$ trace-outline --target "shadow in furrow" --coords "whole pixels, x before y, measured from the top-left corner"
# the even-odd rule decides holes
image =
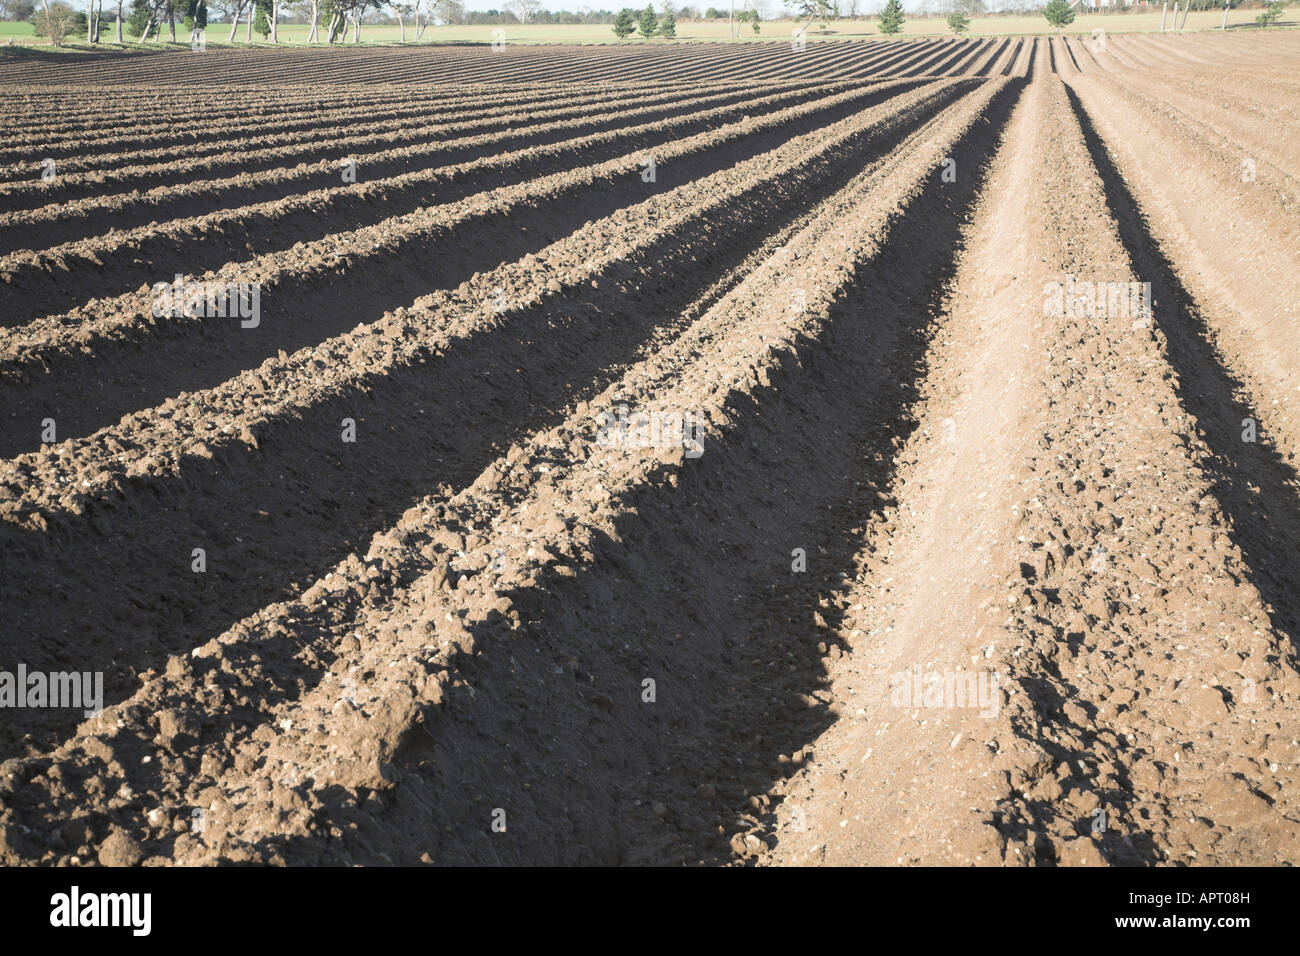
[[[197,194],[155,197],[120,208],[91,209],[78,218],[0,226],[0,255],[24,249],[39,250],[104,233],[257,205],[324,189],[337,189],[326,217],[317,206],[274,218],[274,228],[250,229],[245,222],[242,238],[260,253],[282,249],[296,242],[378,222],[428,204],[433,195],[443,204],[487,188],[494,188],[605,160],[662,141],[665,132],[633,133],[617,141],[576,146],[559,155],[546,155],[464,174],[450,181],[389,184],[382,195],[347,192],[337,163],[328,170],[287,181],[264,182],[252,175],[234,185],[215,186]],[[356,158],[360,185],[423,170],[444,168],[522,150],[551,146],[564,141],[687,116],[700,110],[699,103],[675,101],[631,119],[617,114],[611,117],[590,116],[580,125],[522,127],[488,143],[459,144],[449,139],[437,154],[390,158],[387,152],[372,153],[332,149],[328,143],[322,144],[320,158]],[[212,269],[211,231],[200,237],[169,237],[181,249],[188,239],[196,270]],[[242,176],[259,170],[288,168],[293,159],[281,158],[218,171],[218,176]],[[716,116],[681,123],[670,134],[682,139],[721,124]],[[818,92],[791,92],[786,100],[753,114],[761,115],[811,100]],[[447,132],[400,140],[394,150],[445,139]],[[472,136],[509,130],[520,118],[506,117]],[[741,92],[707,105],[710,110],[751,99],[754,94]],[[189,183],[205,171],[187,170],[173,178]],[[148,189],[167,184],[168,178],[149,179]]]
[[[419,496],[468,484],[515,438],[558,421],[565,406],[599,390],[659,330],[669,333],[694,301],[737,267],[769,236],[846,183],[868,163],[882,157],[953,98],[942,93],[883,130],[853,138],[808,168],[796,189],[752,189],[726,206],[725,217],[692,221],[601,273],[598,287],[551,298],[511,315],[503,327],[457,341],[444,354],[421,364],[376,371],[358,388],[287,414],[259,429],[257,450],[241,443],[222,447],[213,459],[186,458],[178,478],[130,478],[121,500],[91,503],[85,515],[56,519],[44,533],[0,525],[0,600],[10,624],[0,656],[0,666],[105,671],[106,701],[120,700],[134,688],[139,672],[177,650],[196,645],[325,571],[397,519]],[[46,711],[16,711],[0,733],[0,755],[8,755],[20,734],[66,731],[76,720]],[[341,442],[343,418],[356,420],[357,442]],[[205,549],[207,572],[191,571],[193,548]]]
[[[1063,38],[1063,44],[1066,54],[1068,57],[1075,70],[1081,72],[1079,64],[1071,46],[1066,39]]]
[[[951,186],[933,182],[892,224],[878,254],[858,266],[815,336],[801,338],[779,368],[750,388],[734,386],[727,400],[728,434],[706,440],[703,457],[660,469],[616,503],[616,531],[596,543],[578,569],[552,571],[533,587],[507,592],[523,633],[485,624],[474,627],[475,655],[455,661],[448,695],[404,741],[392,769],[395,788],[365,815],[326,794],[317,830],[342,830],[342,841],[271,837],[258,848],[266,858],[294,862],[418,861],[423,853],[440,864],[719,864],[732,861],[731,838],[746,828],[770,826],[772,808],[757,798],[793,767],[783,759],[812,745],[832,721],[821,643],[831,643],[844,621],[836,604],[821,599],[840,589],[864,546],[864,524],[889,501],[896,448],[916,424],[907,410],[916,402],[932,320],[955,273],[963,226],[985,181],[987,164],[1023,83],[1010,84],[951,153],[972,175]],[[506,810],[507,833],[491,832],[492,809]],[[794,548],[807,551],[807,572],[792,573]],[[654,681],[655,702],[643,701],[646,679]]]
[[[1005,53],[1012,41],[1011,38],[1004,38],[988,58],[983,67],[974,74],[981,77],[989,76],[993,68]]]
[[[82,436],[117,422],[125,414],[160,403],[170,396],[214,386],[282,351],[289,353],[346,332],[437,289],[450,288],[477,272],[485,272],[531,253],[616,210],[716,172],[808,130],[800,123],[702,155],[658,167],[656,183],[643,183],[634,172],[630,182],[605,183],[565,192],[503,215],[491,212],[402,244],[400,252],[377,261],[369,254],[364,269],[349,256],[340,256],[333,270],[284,275],[260,291],[260,324],[248,330],[236,319],[171,322],[155,326],[141,322],[121,335],[96,341],[90,351],[51,352],[23,378],[5,387],[0,422],[0,457],[11,457],[39,448],[44,419],[55,419],[62,438]],[[922,112],[936,111],[970,86],[963,82],[937,92]],[[156,263],[157,274],[186,273],[185,262]],[[853,105],[858,110],[889,98],[884,92]]]
[[[170,279],[177,273],[193,276],[256,255],[287,248],[297,243],[353,228],[351,217],[365,212],[341,212],[324,223],[309,209],[279,219],[255,214],[239,221],[197,223],[190,235],[151,233],[107,253],[81,257],[72,251],[51,265],[16,265],[5,290],[9,303],[0,321],[10,327],[43,316],[59,314],[85,302],[87,289],[102,297],[118,295]],[[539,199],[535,208],[554,203],[547,215],[559,228],[572,232],[572,214],[598,215],[658,193],[776,147],[793,137],[812,132],[906,91],[900,87],[889,87],[790,121],[780,127],[759,130],[708,148],[705,152],[659,165],[655,183],[644,183],[635,168],[624,181],[582,185],[582,199],[575,198],[571,189],[547,200]],[[459,194],[467,187],[420,184],[411,195],[401,189],[399,204],[389,207],[389,214],[442,204]],[[607,144],[594,144],[578,154],[582,160],[586,152],[607,158],[665,144],[664,133],[644,134],[613,152]],[[376,263],[371,271],[400,286],[404,272],[420,272],[400,268],[405,258]],[[567,168],[565,158],[545,157],[524,165],[530,176]],[[408,255],[433,257],[436,250],[415,244]],[[467,184],[476,193],[483,187],[472,173]],[[363,204],[386,205],[383,197],[365,197]],[[498,171],[508,183],[510,170]],[[487,148],[494,155],[501,151],[496,145]]]
[[[1176,390],[1183,407],[1195,417],[1212,457],[1199,463],[1212,484],[1212,492],[1231,520],[1230,537],[1240,549],[1250,571],[1250,580],[1266,603],[1272,624],[1287,636],[1290,644],[1290,666],[1300,671],[1300,476],[1269,443],[1242,441],[1244,419],[1255,419],[1261,432],[1267,434],[1268,418],[1242,401],[1246,391],[1222,361],[1211,343],[1206,320],[1145,222],[1138,201],[1113,162],[1075,91],[1066,85],[1067,94],[1104,187],[1110,213],[1118,224],[1121,239],[1141,281],[1150,281],[1159,325],[1168,342],[1168,358],[1176,373]]]

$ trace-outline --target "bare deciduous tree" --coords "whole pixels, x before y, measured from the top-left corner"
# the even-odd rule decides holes
[[[68,3],[57,0],[52,3],[48,0],[43,0],[43,10],[35,16],[35,29],[37,35],[44,36],[55,46],[60,46],[77,24],[77,14]]]
[[[503,9],[512,14],[522,23],[527,23],[531,21],[541,6],[540,0],[508,0]]]
[[[459,0],[436,0],[432,13],[444,24],[459,24],[465,21],[465,12],[464,3]]]

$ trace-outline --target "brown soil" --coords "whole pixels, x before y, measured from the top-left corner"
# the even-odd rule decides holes
[[[784,45],[511,49],[508,80],[491,52],[423,50],[239,51],[200,74],[188,55],[0,55],[7,139],[0,151],[0,610],[0,669],[103,671],[108,707],[96,718],[65,709],[0,709],[0,861],[43,864],[406,863],[1177,865],[1300,862],[1297,709],[1300,705],[1300,443],[1296,235],[1300,182],[1289,143],[1297,46],[1263,35],[959,40]],[[261,322],[152,314],[151,285],[176,275],[261,285]],[[619,408],[701,422],[702,446],[611,447],[599,439],[598,414]],[[1047,311],[1044,296],[1065,279],[1151,287],[1151,322],[1104,309]],[[988,691],[978,702],[916,696],[936,676]],[[223,140],[179,86],[213,84]],[[342,158],[357,159],[357,182],[339,181]]]

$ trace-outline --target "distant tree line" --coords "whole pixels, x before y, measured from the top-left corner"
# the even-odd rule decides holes
[[[192,42],[214,23],[230,24],[228,41],[235,42],[240,31],[248,42],[256,36],[278,43],[277,28],[282,23],[310,24],[308,43],[358,42],[361,24],[394,23],[401,27],[401,40],[408,40],[408,24],[418,42],[433,25],[603,24],[613,26],[616,37],[672,38],[680,20],[729,20],[736,38],[745,24],[759,34],[761,21],[790,18],[807,25],[836,20],[878,20],[881,33],[900,33],[905,22],[901,0],[730,0],[726,7],[680,5],[671,0],[658,0],[643,9],[607,10],[578,6],[576,10],[546,10],[540,0],[504,0],[501,8],[470,12],[462,0],[0,0],[0,20],[32,22],[36,34],[58,45],[70,38],[99,42],[105,15],[118,43],[124,42],[124,32],[140,43],[163,40]],[[1108,8],[1089,8],[1088,0],[1071,6],[1071,0],[919,0],[911,16],[942,16],[955,34],[969,30],[971,17],[1039,13],[1058,29],[1072,25],[1077,14],[1087,12],[1121,13],[1136,6],[1132,0],[1113,0]],[[1227,7],[1261,9],[1256,21],[1263,28],[1281,20],[1291,0],[1225,0]],[[1190,0],[1191,10],[1224,10],[1224,0]]]
[[[7,21],[19,21],[28,20],[34,15],[35,7],[33,0],[0,0],[0,20]]]
[[[648,5],[639,12],[629,8],[623,8],[615,17],[613,23],[613,32],[619,40],[624,40],[635,32],[643,39],[659,38],[672,39],[676,36],[676,18],[670,5],[660,20],[652,5]]]

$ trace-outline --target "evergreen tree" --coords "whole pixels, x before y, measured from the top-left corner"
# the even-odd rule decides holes
[[[667,39],[671,39],[675,38],[675,18],[671,10],[668,10],[662,19],[659,24],[659,35]]]
[[[895,34],[900,32],[905,21],[901,0],[888,0],[880,16],[880,33],[885,34]]]
[[[959,34],[969,29],[969,21],[960,10],[955,10],[947,15],[947,25],[955,34]]]
[[[261,35],[264,39],[270,34],[271,30],[269,22],[269,18],[271,14],[271,4],[270,0],[256,0],[254,10],[254,30]]]
[[[207,7],[206,0],[188,0],[185,13],[184,24],[186,31],[192,35],[195,30],[205,30],[207,25]]]
[[[641,13],[638,25],[638,30],[642,37],[648,39],[654,36],[658,30],[658,21],[652,5],[648,5]]]
[[[624,39],[634,32],[635,26],[634,12],[626,7],[619,12],[614,21],[613,30],[619,40]]]
[[[133,37],[139,38],[143,35],[150,18],[150,5],[148,0],[132,0],[129,14],[125,22],[126,32]]]
[[[1051,26],[1060,28],[1072,23],[1075,17],[1075,11],[1071,9],[1067,0],[1050,0],[1044,8],[1044,15]]]
[[[1256,23],[1260,26],[1266,28],[1272,23],[1280,19],[1287,4],[1287,0],[1273,0],[1273,2],[1268,3],[1263,12],[1256,17]]]

